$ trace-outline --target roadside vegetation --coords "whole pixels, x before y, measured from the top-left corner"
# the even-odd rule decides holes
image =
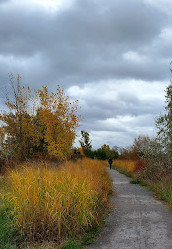
[[[62,89],[58,86],[55,92],[49,92],[48,87],[44,86],[40,89],[31,91],[30,88],[22,85],[20,75],[18,75],[16,81],[14,76],[10,73],[10,89],[7,93],[4,102],[4,108],[1,112],[0,117],[1,124],[0,131],[0,240],[0,249],[16,249],[21,248],[34,249],[48,249],[52,248],[69,249],[81,249],[83,244],[88,244],[93,238],[101,226],[107,208],[108,200],[108,196],[112,191],[111,181],[104,165],[98,160],[87,159],[84,154],[82,149],[79,150],[73,149],[73,144],[76,137],[76,129],[79,125],[80,117],[77,112],[78,110],[78,101],[71,102]]]
[[[101,223],[104,210],[107,204],[108,196],[111,192],[111,182],[109,176],[101,162],[89,159],[85,159],[74,162],[67,162],[59,167],[54,167],[50,164],[36,163],[25,163],[18,169],[12,170],[4,180],[8,191],[1,194],[2,204],[2,209],[5,213],[5,217],[9,217],[9,220],[19,235],[27,241],[38,242],[49,241],[53,241],[60,244],[68,238],[73,237],[88,231],[91,227]]]
[[[118,159],[119,160],[114,160],[113,164],[113,168],[118,169],[118,171],[122,172],[120,173],[124,173],[128,176],[131,176],[133,171],[135,170],[135,168],[136,162],[132,160],[126,160],[128,159],[124,160]]]
[[[126,175],[133,178],[131,181],[132,184],[140,184],[146,187],[154,192],[156,197],[164,201],[172,211],[172,163],[170,158],[160,150],[160,145],[156,140],[156,139],[143,136],[139,136],[134,142],[134,144],[129,148],[123,150],[124,153],[120,155],[121,159],[115,161],[114,159],[113,168]]]

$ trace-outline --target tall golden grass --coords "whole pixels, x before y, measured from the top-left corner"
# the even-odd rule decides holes
[[[136,163],[136,161],[132,160],[115,160],[114,163],[114,167],[116,167],[120,168],[120,169],[125,171],[127,173],[131,173],[135,171]]]
[[[10,186],[10,195],[6,204],[10,205],[10,208],[13,212],[15,222],[18,227],[25,235],[27,239],[37,241],[50,240],[54,240],[60,243],[64,239],[70,236],[76,235],[77,233],[90,227],[93,223],[98,222],[102,207],[106,204],[108,194],[111,190],[111,184],[109,176],[101,162],[87,159],[77,161],[77,163],[67,162],[58,169],[49,165],[40,163],[28,163],[23,165],[21,169],[11,171],[8,177],[8,182]]]

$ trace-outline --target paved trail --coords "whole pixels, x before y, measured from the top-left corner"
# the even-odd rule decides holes
[[[87,247],[87,249],[172,249],[172,215],[161,202],[154,199],[151,192],[148,191],[143,187],[129,183],[130,179],[114,170],[109,171],[111,176],[113,180],[115,190],[115,194],[112,198],[112,201],[115,207],[114,211],[110,215],[107,220],[106,226],[102,232],[98,237],[96,242],[90,246]]]

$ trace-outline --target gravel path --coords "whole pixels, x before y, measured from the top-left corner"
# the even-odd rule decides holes
[[[130,184],[130,178],[127,177],[114,170],[109,171],[114,183],[115,194],[112,198],[112,202],[115,206],[114,210],[107,219],[106,226],[98,237],[96,242],[90,246],[86,247],[88,249],[172,249],[172,215],[161,202],[154,199],[151,192],[148,191],[143,187],[134,184]]]

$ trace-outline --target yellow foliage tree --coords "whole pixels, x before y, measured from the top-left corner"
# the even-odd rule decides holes
[[[68,97],[65,96],[64,91],[59,85],[57,88],[56,93],[49,93],[47,86],[43,86],[41,91],[37,89],[36,94],[39,101],[39,112],[40,118],[44,125],[45,129],[45,137],[44,135],[45,143],[45,147],[50,155],[52,155],[62,159],[66,158],[71,152],[71,148],[73,143],[76,136],[76,127],[78,126],[80,118],[76,113],[78,108],[78,101],[71,103]]]
[[[20,86],[20,74],[17,78],[17,84],[15,84],[13,75],[11,73],[10,77],[10,81],[12,89],[13,97],[9,98],[7,95],[5,104],[8,109],[8,111],[1,112],[0,119],[2,123],[0,130],[1,153],[7,158],[24,159],[31,156],[34,152],[45,152],[60,159],[65,159],[70,154],[72,145],[76,135],[76,129],[79,124],[80,117],[77,113],[78,106],[77,101],[71,103],[64,93],[64,90],[58,86],[56,93],[49,93],[48,89],[45,85],[41,90],[36,90],[32,95],[29,87]]]

